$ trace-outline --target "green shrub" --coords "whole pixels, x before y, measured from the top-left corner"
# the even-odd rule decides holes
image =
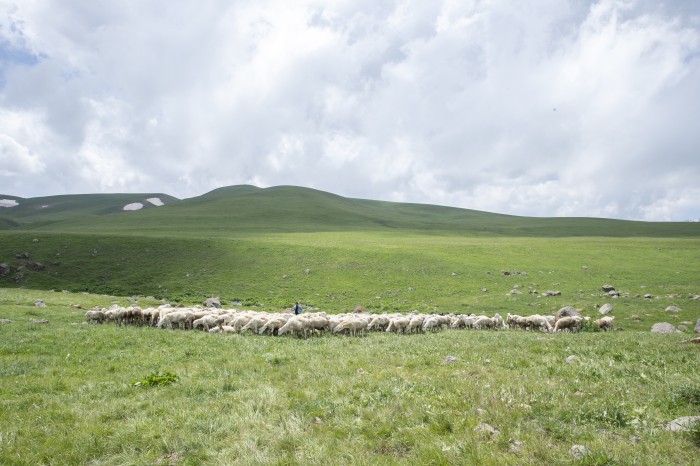
[[[175,374],[169,371],[162,372],[153,372],[141,380],[130,384],[135,387],[146,387],[163,386],[167,385],[172,384],[178,381],[179,377]]]

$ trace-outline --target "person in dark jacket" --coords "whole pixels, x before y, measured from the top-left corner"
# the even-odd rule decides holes
[[[299,302],[296,302],[293,308],[293,313],[296,315],[298,315],[302,313],[302,306],[300,306]]]

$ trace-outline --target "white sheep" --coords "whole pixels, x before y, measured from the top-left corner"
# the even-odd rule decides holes
[[[560,332],[566,330],[571,332],[575,332],[579,330],[583,319],[578,316],[569,316],[558,319],[555,324],[554,332]]]
[[[526,316],[525,319],[525,324],[527,329],[539,330],[547,332],[551,332],[552,327],[549,321],[546,316],[535,314],[536,315]]]
[[[192,323],[192,328],[196,329],[200,327],[205,331],[210,331],[211,328],[219,328],[221,331],[224,319],[221,316],[213,314],[207,314],[195,320]],[[196,313],[193,314],[196,315]]]
[[[86,312],[86,318],[89,323],[100,324],[104,322],[105,318],[105,314],[102,310],[98,310],[94,309],[96,310],[90,310]]]
[[[395,333],[403,332],[410,322],[410,318],[406,317],[395,317],[390,320],[390,322],[386,329],[386,332],[397,332]]]
[[[604,318],[598,319],[594,321],[594,324],[602,330],[605,331],[612,331],[614,326],[614,316],[605,316]]]
[[[361,335],[365,333],[363,332],[367,329],[368,323],[366,319],[354,317],[347,317],[340,322],[333,330],[333,334],[343,333],[347,333],[355,336],[359,333]]]
[[[298,336],[303,335],[306,339],[308,331],[306,325],[306,320],[299,315],[293,315],[278,331],[278,336],[284,335],[286,333],[294,334]]]

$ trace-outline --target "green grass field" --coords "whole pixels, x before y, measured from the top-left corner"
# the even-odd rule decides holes
[[[698,224],[663,224],[595,219],[529,219],[439,207],[350,200],[305,189],[232,187],[158,208],[124,213],[117,207],[135,197],[122,195],[66,199],[78,206],[46,216],[38,209],[0,215],[0,261],[9,272],[0,278],[0,318],[13,321],[0,326],[0,464],[696,464],[700,453],[699,432],[671,433],[663,425],[680,416],[700,415],[700,347],[678,342],[689,338],[700,315],[700,252],[700,229]],[[613,303],[616,331],[556,335],[519,331],[447,331],[423,335],[371,334],[363,338],[323,336],[306,339],[244,335],[211,335],[201,332],[84,324],[84,311],[69,306],[128,305],[131,295],[143,306],[172,302],[195,304],[210,296],[220,296],[226,307],[279,311],[297,301],[329,313],[345,312],[361,304],[370,312],[406,312],[551,314],[566,304],[579,308],[584,316],[598,317],[596,306]],[[132,384],[168,370],[179,378],[167,386],[136,387]],[[664,321],[685,328],[676,335],[651,335],[651,324]],[[591,453],[578,461],[569,452],[573,444],[585,445]],[[600,291],[603,284],[614,285],[623,295],[615,300]],[[485,422],[500,432],[494,435],[476,429]],[[664,311],[670,304],[682,309],[675,314]],[[547,290],[560,291],[561,296],[541,296]],[[38,298],[48,303],[46,308],[33,306]],[[30,323],[46,317],[48,324]]]

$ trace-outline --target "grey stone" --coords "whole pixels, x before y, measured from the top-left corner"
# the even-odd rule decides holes
[[[46,307],[46,305],[44,301],[40,300],[36,300],[34,304],[37,307]]]
[[[672,432],[681,432],[690,430],[693,425],[700,422],[700,416],[684,416],[676,419],[668,423],[665,428]]]
[[[663,322],[661,323],[657,323],[652,326],[651,332],[653,333],[668,334],[673,333],[677,333],[677,329],[671,324],[669,323]]]
[[[695,326],[694,332],[696,333],[700,333],[700,319],[699,317]]]
[[[680,312],[681,310],[679,307],[675,306],[669,306],[664,310],[667,312],[671,313]]]
[[[607,314],[611,313],[613,311],[613,307],[611,304],[607,303],[606,303],[599,309],[599,313],[604,315]]]
[[[221,304],[220,299],[219,297],[213,297],[205,300],[203,304],[205,308],[221,308]]]
[[[565,306],[558,310],[556,314],[555,315],[556,320],[558,320],[564,317],[580,317],[580,313],[572,306]]]
[[[615,287],[611,285],[605,284],[607,285],[603,285],[601,288],[602,291],[607,293],[611,291],[615,291]]]
[[[587,456],[591,454],[590,450],[585,446],[583,445],[573,445],[570,449],[570,454],[577,460],[581,460],[585,458]]]
[[[0,323],[11,323],[12,321],[8,319],[0,319]]]
[[[490,425],[486,423],[483,423],[478,426],[474,429],[478,432],[484,432],[489,434],[493,436],[500,434],[501,433],[497,429]]]

